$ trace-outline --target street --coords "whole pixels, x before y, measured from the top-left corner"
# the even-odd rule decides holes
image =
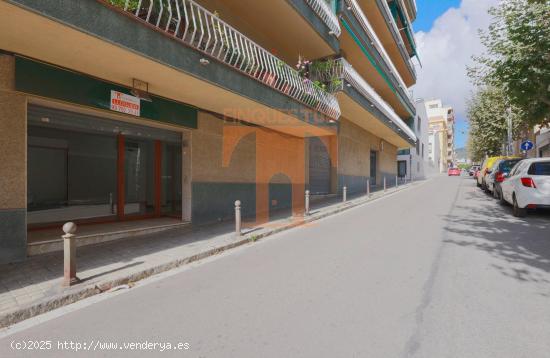
[[[123,292],[3,337],[0,342],[0,357],[34,356],[61,357],[75,354],[71,349],[59,349],[58,342],[68,341],[86,343],[94,356],[156,355],[202,357],[547,357],[550,352],[550,214],[534,213],[523,219],[513,218],[510,207],[504,207],[478,189],[471,178],[438,176],[412,189],[408,189],[303,227],[290,230],[240,248],[159,279],[146,280]],[[153,342],[188,343],[188,349],[164,351],[135,349],[130,352],[120,346],[130,342]],[[13,341],[52,341],[51,350],[13,350]],[[119,344],[116,350],[101,350],[96,342]]]

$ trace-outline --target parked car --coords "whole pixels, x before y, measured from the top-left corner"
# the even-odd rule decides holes
[[[486,176],[490,174],[491,173],[491,169],[494,164],[497,160],[506,159],[516,159],[514,158],[522,159],[517,157],[516,157],[494,156],[496,157],[492,157],[486,158],[482,164],[479,172],[476,179],[477,181],[477,186],[483,189],[484,190],[486,190]]]
[[[449,168],[448,171],[448,176],[460,176],[461,174],[461,169],[459,168]]]
[[[546,208],[550,208],[550,158],[523,159],[513,167],[508,178],[501,183],[502,198],[513,206],[513,216],[522,217],[526,215],[527,209]]]
[[[522,160],[519,158],[515,158],[513,159],[503,159],[496,161],[492,168],[490,170],[491,173],[486,177],[486,191],[492,193],[496,199],[501,199],[501,190],[500,185],[505,179],[509,174],[511,170],[517,163]]]
[[[474,176],[475,172],[479,170],[479,165],[473,165],[473,167],[472,165],[468,171],[469,176]]]

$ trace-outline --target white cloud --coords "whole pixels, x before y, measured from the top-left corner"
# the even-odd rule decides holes
[[[490,7],[498,4],[499,0],[462,0],[459,8],[451,8],[438,18],[429,32],[416,32],[419,56],[423,65],[422,69],[418,68],[418,81],[414,88],[414,96],[427,99],[434,98],[441,98],[446,105],[453,106],[458,118],[465,119],[465,108],[466,102],[470,95],[472,87],[467,75],[466,66],[472,64],[471,55],[477,55],[483,52],[484,48],[478,37],[478,29],[487,29],[492,17],[486,12]]]

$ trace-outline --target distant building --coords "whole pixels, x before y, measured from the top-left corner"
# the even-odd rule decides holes
[[[452,107],[443,106],[441,99],[436,99],[425,102],[429,125],[428,131],[430,139],[432,154],[430,158],[432,165],[440,172],[445,172],[450,167],[455,165],[456,158],[454,143],[455,115]]]
[[[537,130],[536,135],[537,133],[535,142],[537,154],[538,157],[550,157],[550,128],[541,128]]]
[[[428,123],[428,118],[426,110],[425,101],[422,99],[417,99],[415,105],[417,114],[412,124],[413,129],[417,138],[416,146],[413,148],[402,149],[398,151],[397,163],[398,167],[398,176],[410,180],[421,179],[426,177],[426,167],[428,164],[428,148],[429,144]]]

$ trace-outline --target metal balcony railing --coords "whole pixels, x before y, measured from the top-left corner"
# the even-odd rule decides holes
[[[390,25],[397,36],[398,45],[403,49],[405,54],[408,54],[408,51],[404,42],[401,36],[401,32],[403,31],[407,32],[406,28],[400,30],[394,18],[390,8],[387,1],[382,1],[383,6],[388,18],[390,19]],[[404,5],[402,0],[399,0],[399,3],[402,8],[407,20],[412,35],[411,38],[412,42],[411,47],[416,48],[416,44],[414,36],[414,31],[412,28],[412,23]],[[409,68],[416,77],[416,70],[410,58],[405,60]]]
[[[398,86],[400,87],[414,109],[413,101],[410,97],[405,84],[399,73],[384,48],[378,37],[374,31],[370,23],[367,19],[360,7],[355,0],[345,0],[346,5],[349,10],[353,13],[360,24],[371,40],[374,47],[375,47],[390,70],[391,74],[396,78],[398,82]]]
[[[306,0],[306,2],[331,30],[333,34],[337,37],[341,35],[341,30],[338,19],[336,15],[327,3],[323,0]]]
[[[313,71],[312,76],[324,82],[330,83],[329,88],[330,92],[335,92],[343,90],[345,85],[350,85],[372,103],[389,119],[412,140],[416,142],[416,137],[414,133],[396,113],[390,105],[381,98],[378,94],[344,58],[332,60],[328,60],[334,62],[329,71]]]
[[[264,49],[215,15],[191,0],[120,0],[124,5],[122,9],[133,16],[138,20],[145,22],[164,32],[168,35],[201,52],[206,55],[238,70],[333,119],[338,119],[340,115],[340,109],[336,98],[300,75],[297,71]]]

